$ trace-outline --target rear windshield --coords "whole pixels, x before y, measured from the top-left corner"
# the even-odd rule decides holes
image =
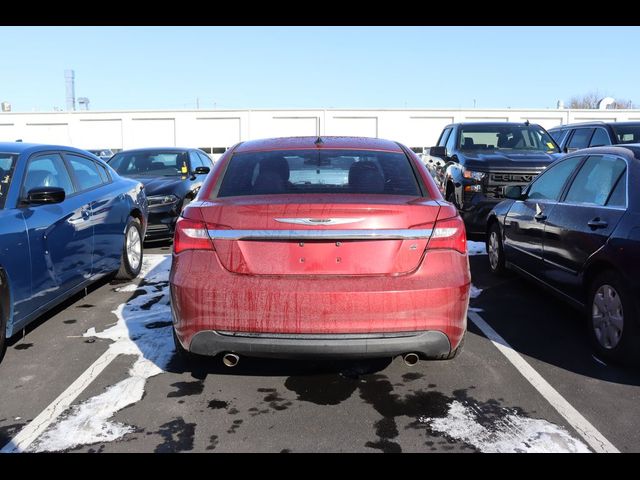
[[[141,151],[143,152],[125,152],[114,155],[108,162],[111,167],[119,174],[125,176],[135,175],[152,176],[178,176],[188,174],[188,152]]]
[[[0,153],[0,209],[4,208],[5,201],[11,182],[15,165],[16,155]]]
[[[617,139],[617,143],[623,144],[632,143],[640,143],[640,124],[635,125],[611,125],[616,135]]]
[[[420,189],[409,160],[404,153],[357,150],[301,150],[237,153],[232,157],[222,180],[218,194],[219,197],[274,194],[327,193],[351,193],[420,196]]]

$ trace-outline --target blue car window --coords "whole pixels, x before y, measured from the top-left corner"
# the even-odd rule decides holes
[[[97,166],[92,160],[79,156],[67,154],[67,159],[68,159],[80,189],[81,190],[86,190],[102,184],[103,182],[102,178],[98,171]]]
[[[16,156],[11,154],[4,154],[0,153],[0,209],[4,208],[5,199],[9,189],[13,175],[13,172],[15,164]]]
[[[28,192],[32,189],[40,187],[59,187],[64,189],[66,195],[68,196],[74,193],[74,189],[68,172],[60,155],[56,153],[51,153],[38,156],[30,160],[26,172],[21,195],[23,198],[27,196]]]

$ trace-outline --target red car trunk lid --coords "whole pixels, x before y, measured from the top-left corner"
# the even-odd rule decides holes
[[[440,208],[437,202],[414,197],[370,195],[314,195],[274,196],[270,195],[219,199],[214,202],[205,202],[198,208],[208,228],[221,263],[229,271],[242,274],[267,275],[397,275],[412,271],[417,268],[425,250],[430,232]]]

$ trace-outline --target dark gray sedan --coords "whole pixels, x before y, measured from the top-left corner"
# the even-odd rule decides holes
[[[585,310],[590,338],[597,354],[602,357],[634,363],[640,361],[640,181],[640,144],[585,149],[574,152],[557,161],[525,188],[513,187],[506,192],[508,199],[492,209],[487,224],[487,248],[492,271],[499,274],[508,268],[535,280],[575,306]]]

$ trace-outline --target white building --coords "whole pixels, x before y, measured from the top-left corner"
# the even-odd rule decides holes
[[[592,120],[615,121],[640,120],[640,110],[502,109],[372,109],[346,110],[332,109],[316,110],[301,109],[297,110],[192,110],[170,111],[91,111],[31,113],[0,112],[0,141],[14,141],[20,138],[25,142],[61,144],[87,149],[109,148],[116,150],[153,146],[157,147],[170,146],[197,147],[203,149],[215,157],[239,141],[270,137],[312,135],[348,135],[384,138],[397,141],[417,150],[434,145],[443,127],[448,123],[467,121],[506,121],[538,123],[546,128],[561,124]]]

